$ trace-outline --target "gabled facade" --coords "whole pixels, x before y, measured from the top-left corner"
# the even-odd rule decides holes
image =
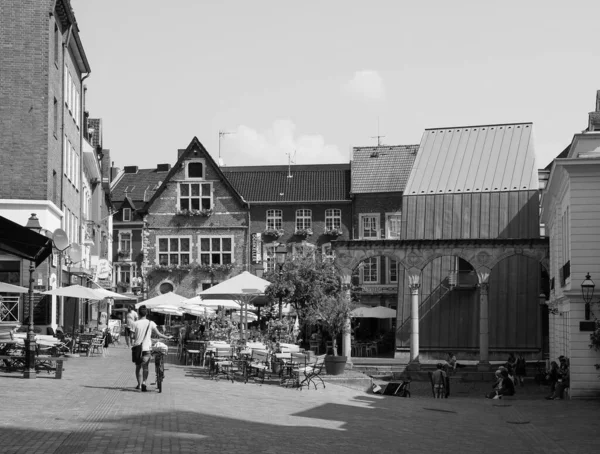
[[[551,285],[547,296],[550,309],[548,315],[550,346],[550,358],[554,360],[562,354],[570,358],[570,397],[600,397],[600,385],[598,381],[598,372],[593,365],[600,363],[600,354],[589,348],[591,331],[596,327],[594,322],[600,315],[597,295],[592,300],[591,310],[587,316],[581,286],[588,273],[598,288],[600,281],[600,214],[598,201],[600,197],[600,123],[594,121],[600,117],[600,91],[596,111],[590,115],[590,126],[587,132],[574,135],[571,145],[552,162],[546,187],[542,190],[541,217],[550,241],[550,261],[549,272]]]
[[[140,212],[143,217],[142,243],[144,254],[142,266],[144,283],[149,297],[173,291],[183,296],[192,297],[198,292],[245,270],[249,259],[249,244],[248,239],[249,217],[248,205],[230,183],[202,144],[195,137],[186,149],[179,150],[177,162],[165,177],[156,191]]]
[[[350,166],[346,164],[316,165],[222,167],[223,173],[231,183],[249,204],[250,260],[250,271],[260,276],[264,272],[275,268],[275,248],[280,244],[285,244],[289,254],[295,254],[301,249],[319,250],[324,256],[332,256],[331,247],[333,241],[350,237],[352,213],[352,204],[349,196],[350,182]]]

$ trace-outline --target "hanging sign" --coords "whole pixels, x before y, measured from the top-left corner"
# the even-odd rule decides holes
[[[262,263],[262,237],[261,233],[253,233],[251,237],[251,258],[253,264]]]

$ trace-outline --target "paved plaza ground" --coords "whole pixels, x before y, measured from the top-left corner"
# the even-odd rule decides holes
[[[518,389],[516,398],[498,401],[483,399],[482,391],[487,385],[460,385],[448,400],[433,400],[426,384],[412,382],[413,397],[409,399],[368,394],[348,387],[328,383],[325,389],[299,391],[270,384],[212,381],[202,369],[168,364],[163,393],[158,393],[153,385],[146,394],[135,390],[134,366],[130,361],[130,352],[123,346],[110,348],[110,356],[74,358],[66,362],[62,380],[56,380],[42,372],[37,380],[26,380],[15,374],[0,374],[0,452],[5,454],[28,453],[213,453],[399,453],[403,452],[444,453],[591,453],[599,451],[600,435],[598,429],[599,401],[548,401],[543,399],[544,391],[533,384]]]

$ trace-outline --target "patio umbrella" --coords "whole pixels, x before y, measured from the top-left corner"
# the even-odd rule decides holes
[[[141,302],[135,304],[136,309],[143,305],[150,309],[151,309],[155,306],[157,306],[165,304],[177,307],[179,307],[186,298],[175,293],[169,292]]]
[[[101,300],[106,297],[94,289],[86,287],[79,285],[72,285],[67,287],[62,287],[47,291],[41,293],[45,295],[62,296],[67,297],[88,299],[95,300]]]
[[[360,318],[379,318],[377,319],[396,318],[396,310],[391,309],[383,306],[377,306],[375,307],[359,307],[355,309],[351,312],[351,317]]]
[[[184,301],[186,304],[199,306],[206,307],[216,307],[221,306],[226,308],[239,309],[241,308],[240,304],[236,301],[225,299],[214,299],[202,298],[199,296],[197,296]]]
[[[246,320],[254,321],[258,319],[257,315],[251,312],[247,312],[246,317],[247,317]],[[242,317],[242,313],[236,313],[232,314],[232,319],[235,321],[240,321],[241,317]]]
[[[126,300],[131,299],[131,296],[128,296],[114,292],[108,290],[103,288],[96,288],[95,291],[101,294],[105,295],[106,298],[111,298],[117,300]]]
[[[29,289],[24,287],[19,286],[6,283],[2,282],[0,282],[0,292],[9,293],[17,293],[21,294],[30,292],[29,291]]]
[[[183,312],[197,317],[201,317],[211,315],[215,313],[215,311],[211,309],[207,308],[197,307],[186,307],[182,308]]]
[[[176,307],[169,305],[159,305],[151,308],[151,311],[154,312],[161,313],[167,315],[175,315],[179,316],[183,315],[183,312]]]
[[[264,295],[265,290],[272,283],[246,271],[238,275],[207,289],[199,293],[200,298],[215,299],[227,299],[232,300],[240,304],[242,312],[241,337],[246,340],[248,304],[255,299]]]

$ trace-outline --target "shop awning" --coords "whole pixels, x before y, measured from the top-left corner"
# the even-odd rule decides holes
[[[38,266],[47,258],[52,254],[52,239],[38,233],[1,216],[0,217],[0,250],[19,257],[33,261]]]

